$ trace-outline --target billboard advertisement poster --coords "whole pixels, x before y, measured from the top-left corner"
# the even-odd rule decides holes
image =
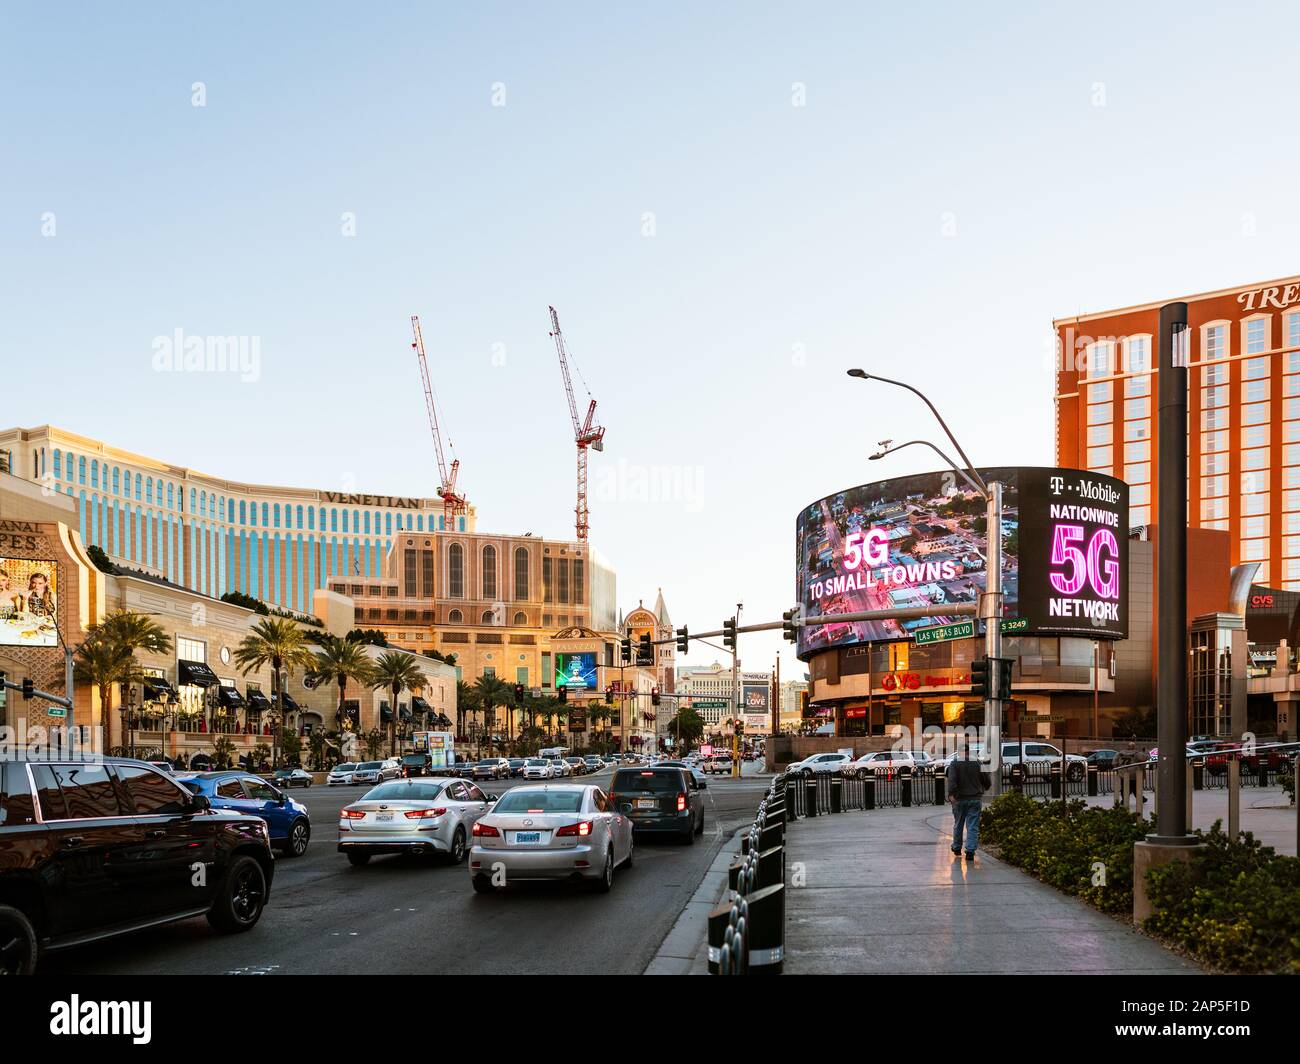
[[[0,559],[0,645],[31,647],[57,647],[58,635],[56,626],[58,585],[57,567],[54,562],[10,557]]]
[[[754,685],[742,685],[742,713],[756,715],[765,715],[770,711],[769,690],[767,684],[758,684]]]
[[[597,685],[597,655],[593,652],[582,652],[578,653],[560,652],[555,654],[555,686],[568,688],[570,690],[595,690]]]
[[[828,621],[799,628],[798,653],[801,657],[824,648],[910,638],[914,632],[962,620],[944,608],[956,604],[976,604],[987,587],[988,530],[984,497],[949,470],[909,476],[849,488],[806,506],[796,521],[796,588],[805,615],[818,616],[921,607],[934,612],[914,620]],[[1005,467],[980,470],[985,480],[1003,483],[1003,615],[1022,619],[1025,634],[1077,634],[1110,639],[1126,636],[1128,487],[1121,480],[1083,471],[1028,467]]]

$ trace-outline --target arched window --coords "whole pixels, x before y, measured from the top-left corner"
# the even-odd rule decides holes
[[[494,546],[488,545],[483,548],[482,557],[482,599],[495,599],[497,595],[497,554]]]
[[[134,496],[136,501],[142,501],[142,476],[137,473],[134,480]]]
[[[448,593],[450,597],[464,597],[464,550],[460,544],[450,544],[448,551]]]
[[[526,614],[521,610],[514,615],[514,626],[526,626],[527,622]]]
[[[529,560],[527,548],[519,547],[515,549],[514,598],[520,601],[527,601],[529,597]]]
[[[460,610],[454,609],[448,613],[448,623],[453,624],[459,624],[463,622],[463,616]]]
[[[56,448],[53,452],[53,475],[55,480],[62,479],[62,472],[61,451]]]
[[[492,625],[494,622],[494,615],[492,610],[486,610],[482,612],[481,620],[481,624],[486,625]]]

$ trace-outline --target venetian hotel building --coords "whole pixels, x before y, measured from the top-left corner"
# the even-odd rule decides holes
[[[388,552],[402,533],[446,531],[442,500],[354,494],[238,483],[135,454],[50,426],[0,431],[0,468],[74,500],[82,542],[99,547],[117,564],[145,572],[213,598],[235,590],[289,611],[311,613],[313,592],[337,577],[380,577]],[[472,506],[452,531],[472,534],[476,522]]]
[[[1227,531],[1232,564],[1259,562],[1256,583],[1300,591],[1300,280],[1299,276],[1189,296],[1174,296],[1145,304],[1055,320],[1058,356],[1056,383],[1056,459],[1059,466],[1090,469],[1123,479],[1131,485],[1131,525],[1150,525],[1156,512],[1157,438],[1155,360],[1160,306],[1173,301],[1187,302],[1190,345],[1188,453],[1189,527]]]

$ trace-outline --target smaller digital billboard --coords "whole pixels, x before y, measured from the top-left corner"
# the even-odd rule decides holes
[[[18,558],[0,558],[0,645],[36,647],[55,647],[59,644],[56,622],[57,569],[53,562]]]
[[[769,695],[769,689],[766,684],[742,685],[742,711],[747,714],[767,714],[770,708]]]
[[[595,690],[597,686],[597,655],[593,652],[570,653],[566,652],[555,653],[555,688],[565,687],[570,690]]]

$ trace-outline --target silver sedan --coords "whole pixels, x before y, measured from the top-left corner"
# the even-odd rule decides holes
[[[474,825],[469,867],[474,891],[488,893],[519,880],[568,879],[587,881],[602,893],[612,889],[615,867],[633,863],[632,822],[613,807],[600,787],[578,784],[560,784],[541,786],[520,786],[508,792]]]
[[[338,849],[354,866],[365,865],[374,855],[399,853],[440,854],[453,863],[460,863],[464,858],[474,826],[496,800],[496,796],[485,793],[471,782],[452,778],[420,778],[383,782],[340,812]]]

